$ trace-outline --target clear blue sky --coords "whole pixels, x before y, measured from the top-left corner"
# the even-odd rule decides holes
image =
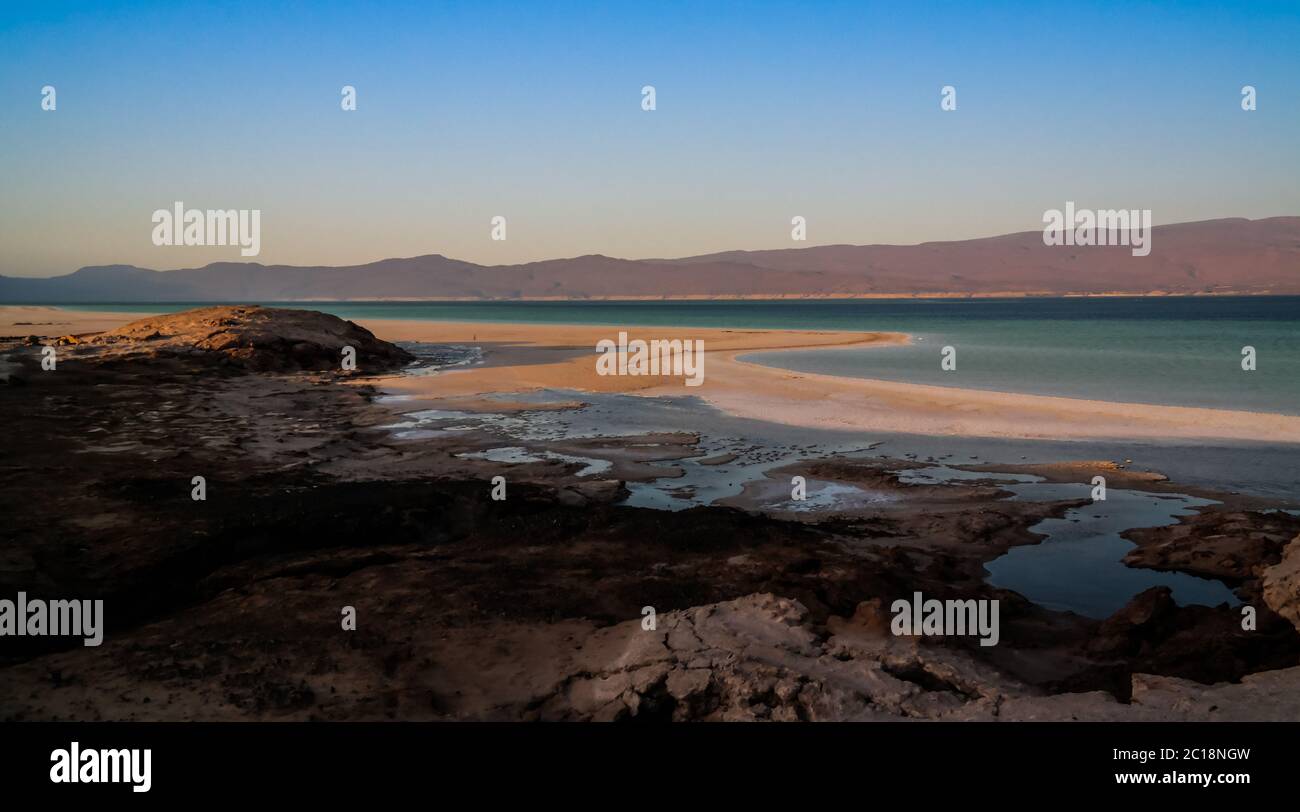
[[[809,244],[894,242],[957,239],[1040,228],[1043,209],[1063,206],[1151,208],[1156,224],[1228,216],[1300,215],[1300,3],[590,3],[21,3],[2,0],[0,15],[0,274],[63,274],[83,265],[122,262],[166,269],[240,257],[230,248],[158,248],[150,243],[151,213],[178,200],[197,207],[262,209],[262,262],[340,264],[434,252],[490,264],[599,252],[628,257],[677,256],[737,248],[790,247],[790,217],[807,217]],[[489,219],[508,217],[508,241],[489,240]],[[340,87],[357,87],[358,111],[340,111]],[[1259,110],[1241,111],[1240,88],[1257,86]],[[957,111],[939,110],[941,86],[957,88]],[[658,110],[642,112],[640,89],[656,86]],[[57,111],[40,110],[43,85],[57,88]]]

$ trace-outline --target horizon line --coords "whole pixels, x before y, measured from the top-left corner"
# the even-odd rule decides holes
[[[268,264],[256,261],[218,260],[201,265],[166,268],[146,267],[130,263],[112,262],[82,266],[66,273],[43,276],[34,276],[11,273],[0,273],[0,278],[19,279],[56,279],[89,269],[110,268],[127,268],[158,273],[203,269],[221,265],[258,266],[266,268],[338,268],[361,267],[387,262],[412,260],[436,257],[485,269],[518,267],[535,264],[597,258],[636,263],[673,262],[722,256],[730,254],[750,254],[788,252],[833,248],[903,248],[976,242],[1041,233],[1040,229],[993,234],[979,237],[945,240],[929,240],[913,243],[830,243],[779,248],[731,249],[675,257],[655,256],[636,258],[611,255],[598,252],[530,260],[526,262],[487,264],[461,259],[437,252],[400,256],[390,256],[372,260],[344,265],[273,263]],[[1300,219],[1300,214],[1282,214],[1256,218],[1231,216],[1170,223],[1150,226],[1154,230],[1221,222],[1240,221],[1254,223],[1287,219]]]

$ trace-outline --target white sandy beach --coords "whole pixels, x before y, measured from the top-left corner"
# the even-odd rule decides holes
[[[644,396],[693,395],[732,415],[793,425],[851,431],[1039,439],[1191,439],[1300,443],[1300,416],[1185,407],[1138,404],[998,392],[794,372],[743,361],[738,356],[757,351],[858,346],[905,341],[898,333],[722,329],[374,320],[363,325],[385,340],[482,345],[485,364],[431,376],[398,376],[384,379],[384,389],[453,408],[486,408],[481,397],[543,389],[631,393]],[[597,375],[595,342],[615,338],[621,329],[635,339],[697,339],[705,341],[704,385],[688,388],[682,378]],[[0,306],[0,335],[56,335],[104,330],[132,320],[142,314],[84,312],[52,308]]]

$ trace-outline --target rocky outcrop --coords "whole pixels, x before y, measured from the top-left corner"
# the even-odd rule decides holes
[[[1279,563],[1264,570],[1262,577],[1263,591],[1263,598],[1272,610],[1289,621],[1300,631],[1300,535],[1297,535],[1283,551],[1282,559]]]
[[[1211,508],[1167,526],[1129,530],[1122,535],[1138,545],[1127,553],[1123,561],[1130,566],[1181,571],[1208,578],[1226,579],[1232,582],[1256,578],[1265,567],[1277,563],[1281,551],[1300,529],[1300,517],[1280,511],[1260,511]]]
[[[920,719],[975,720],[1300,720],[1300,667],[1248,675],[1238,684],[1206,685],[1189,680],[1138,674],[1132,678],[1132,702],[1125,704],[1102,691],[1048,695],[1007,678],[958,650],[892,636],[880,600],[863,603],[851,619],[830,619],[827,635],[815,632],[801,603],[767,593],[661,615],[655,631],[647,631],[638,620],[594,631],[579,644],[569,673],[547,697],[534,698],[535,718],[614,720],[644,716],[676,720],[897,720]],[[1160,595],[1147,601],[1158,606]]]
[[[352,322],[318,311],[246,306],[216,306],[145,318],[94,336],[63,336],[53,343],[62,346],[85,344],[106,349],[108,357],[141,360],[160,358],[195,359],[247,371],[342,370],[344,347],[355,349],[356,372],[383,371],[414,360],[404,349],[375,337],[371,332]]]
[[[992,718],[997,695],[1009,686],[992,671],[970,661],[957,668],[942,648],[923,655],[913,647],[883,636],[870,620],[871,608],[840,624],[841,633],[824,639],[808,624],[807,611],[798,601],[758,593],[735,600],[664,614],[651,632],[635,621],[595,631],[578,651],[571,675],[538,705],[537,718],[610,720],[644,716],[682,721],[792,720],[865,720],[909,718]]]
[[[330,614],[320,610],[321,594],[286,587],[282,577],[241,589],[229,589],[190,616],[152,625],[105,644],[102,655],[82,647],[11,667],[0,693],[0,719],[346,719],[753,721],[1063,720],[1120,721],[1256,720],[1300,721],[1300,666],[1255,673],[1236,683],[1205,684],[1183,679],[1135,674],[1127,704],[1102,691],[1049,694],[1005,676],[960,649],[891,635],[882,600],[863,602],[853,616],[815,625],[800,602],[766,593],[660,614],[651,630],[645,618],[602,627],[579,619],[551,623],[495,622],[401,636],[398,650],[378,658],[378,638],[310,640],[310,655],[294,652],[300,645],[285,637],[237,647],[219,629],[232,618],[245,623],[286,614],[286,601],[303,629]],[[384,578],[385,560],[373,557],[350,564],[351,573],[320,573],[370,584]],[[292,670],[294,681],[284,681],[284,663],[308,655],[312,668]],[[59,690],[15,690],[20,685],[51,685]],[[348,589],[333,580],[340,594],[325,600],[335,604]],[[366,618],[382,616],[384,609],[373,607]]]

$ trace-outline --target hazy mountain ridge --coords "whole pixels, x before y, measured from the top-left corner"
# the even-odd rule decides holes
[[[292,300],[787,297],[922,295],[1169,293],[1173,294],[1250,293],[1300,294],[1300,217],[1277,217],[1258,220],[1224,219],[1155,227],[1149,257],[1133,257],[1128,247],[1048,247],[1036,231],[969,240],[908,245],[836,245],[753,251],[730,251],[686,258],[633,260],[594,255],[510,265],[485,266],[437,255],[389,259],[353,266],[293,266],[221,261],[198,268],[159,271],[123,265],[89,266],[63,276],[39,279],[0,276],[0,303],[148,301],[288,301]]]

